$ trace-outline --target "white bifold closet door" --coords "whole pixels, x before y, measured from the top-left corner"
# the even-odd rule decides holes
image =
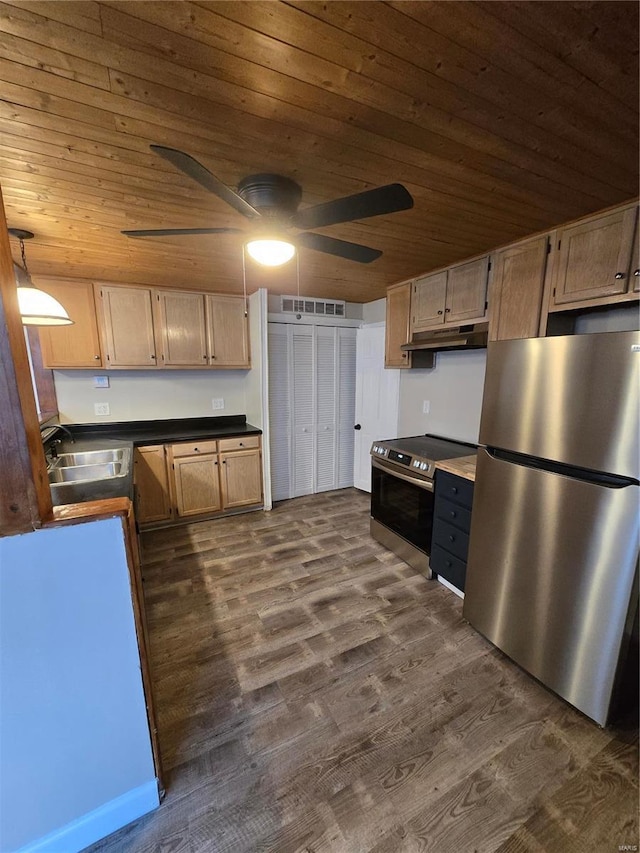
[[[356,337],[356,330],[351,328],[269,323],[269,400],[271,435],[271,460],[273,500],[279,500],[353,485]]]

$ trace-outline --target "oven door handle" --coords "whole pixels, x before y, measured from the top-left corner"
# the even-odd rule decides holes
[[[420,479],[404,473],[372,457],[372,466],[410,484],[430,492],[434,491],[433,481]]]

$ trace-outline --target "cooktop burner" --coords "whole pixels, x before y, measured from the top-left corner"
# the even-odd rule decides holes
[[[375,457],[384,458],[391,462],[414,469],[423,475],[432,475],[434,463],[438,461],[471,455],[476,451],[477,446],[473,444],[453,441],[437,436],[427,434],[418,436],[379,441],[374,443],[371,450],[371,455]]]

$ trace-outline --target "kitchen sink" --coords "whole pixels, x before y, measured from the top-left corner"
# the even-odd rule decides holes
[[[108,462],[100,464],[64,466],[60,466],[51,468],[48,473],[49,481],[52,484],[86,481],[92,481],[109,479],[124,476],[128,470],[128,466],[120,462]]]
[[[62,467],[66,468],[74,466],[92,466],[101,465],[107,463],[120,463],[128,465],[129,453],[128,449],[123,448],[121,449],[113,449],[79,452],[70,452],[60,454],[56,459],[52,461],[51,467],[57,468]]]

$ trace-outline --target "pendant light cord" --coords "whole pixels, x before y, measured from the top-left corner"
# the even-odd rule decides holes
[[[243,243],[242,254],[242,259],[243,281],[243,290],[245,309],[245,317],[249,316],[248,315],[247,289],[246,286],[246,248]]]
[[[27,266],[25,250],[24,241],[22,238],[19,238],[20,251],[21,255],[23,269],[27,276],[29,277],[28,267]]]

